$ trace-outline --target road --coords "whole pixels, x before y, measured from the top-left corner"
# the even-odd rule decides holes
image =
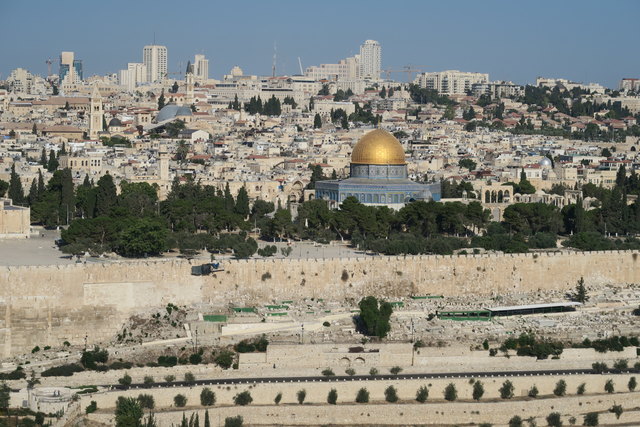
[[[401,380],[464,378],[490,378],[494,377],[543,376],[576,375],[590,374],[597,375],[606,375],[627,374],[637,372],[632,370],[618,371],[611,370],[600,373],[590,369],[570,369],[565,370],[543,370],[513,371],[444,373],[400,374],[396,375],[390,374],[342,376],[316,376],[294,377],[266,377],[211,379],[197,380],[193,382],[177,381],[169,383],[133,384],[129,386],[117,385],[102,385],[101,387],[120,390],[183,387],[210,385],[224,385],[286,383],[319,382],[362,381]]]

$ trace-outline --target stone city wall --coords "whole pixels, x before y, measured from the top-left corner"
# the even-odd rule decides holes
[[[617,284],[638,282],[640,277],[639,251],[599,251],[584,253],[562,253],[396,257],[370,256],[357,258],[305,259],[259,259],[222,261],[223,270],[209,276],[191,276],[191,267],[197,261],[175,260],[141,261],[45,266],[0,266],[0,333],[5,333],[0,354],[6,357],[31,350],[35,345],[58,347],[65,341],[81,345],[86,337],[89,344],[105,342],[111,339],[131,314],[170,303],[184,305],[199,303],[250,305],[286,299],[321,298],[340,301],[349,300],[355,302],[365,294],[391,298],[433,294],[449,296],[466,294],[495,295],[514,292],[573,288],[581,275],[588,284]]]

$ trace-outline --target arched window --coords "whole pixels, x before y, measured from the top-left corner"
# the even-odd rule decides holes
[[[490,191],[487,190],[485,193],[485,203],[490,203]]]
[[[499,190],[498,193],[498,203],[503,203],[503,194],[502,190]]]

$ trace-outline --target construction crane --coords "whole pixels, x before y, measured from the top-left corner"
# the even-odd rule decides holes
[[[414,67],[418,67],[419,66],[407,65],[402,67],[402,69],[390,69],[382,70],[382,72],[386,73],[386,79],[389,80],[391,75],[391,73],[406,73],[407,75],[407,81],[410,82],[412,81],[413,73],[418,73],[422,72],[422,70]]]
[[[46,76],[51,76],[52,74],[52,65],[53,63],[59,61],[57,60],[53,60],[50,58],[48,58],[45,62],[47,65],[48,71],[48,75]]]

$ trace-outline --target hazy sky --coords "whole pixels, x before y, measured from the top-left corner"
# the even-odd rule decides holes
[[[0,0],[0,78],[4,79],[13,68],[22,67],[39,74],[46,74],[46,58],[57,59],[62,50],[76,51],[76,58],[83,59],[85,76],[115,72],[126,67],[126,62],[142,62],[142,47],[153,42],[168,46],[169,72],[176,71],[197,53],[204,53],[210,61],[210,77],[219,78],[237,64],[248,74],[271,74],[274,41],[277,45],[277,74],[299,74],[298,56],[304,66],[333,62],[358,52],[359,46],[366,39],[378,40],[382,45],[383,67],[397,69],[409,64],[426,71],[453,69],[489,73],[492,80],[511,80],[522,84],[535,81],[536,76],[568,78],[577,81],[601,83],[615,88],[622,77],[640,78],[640,0],[593,1],[589,0],[515,1],[419,1],[334,0],[316,1],[244,1],[84,0]],[[404,74],[394,76],[404,80]]]

